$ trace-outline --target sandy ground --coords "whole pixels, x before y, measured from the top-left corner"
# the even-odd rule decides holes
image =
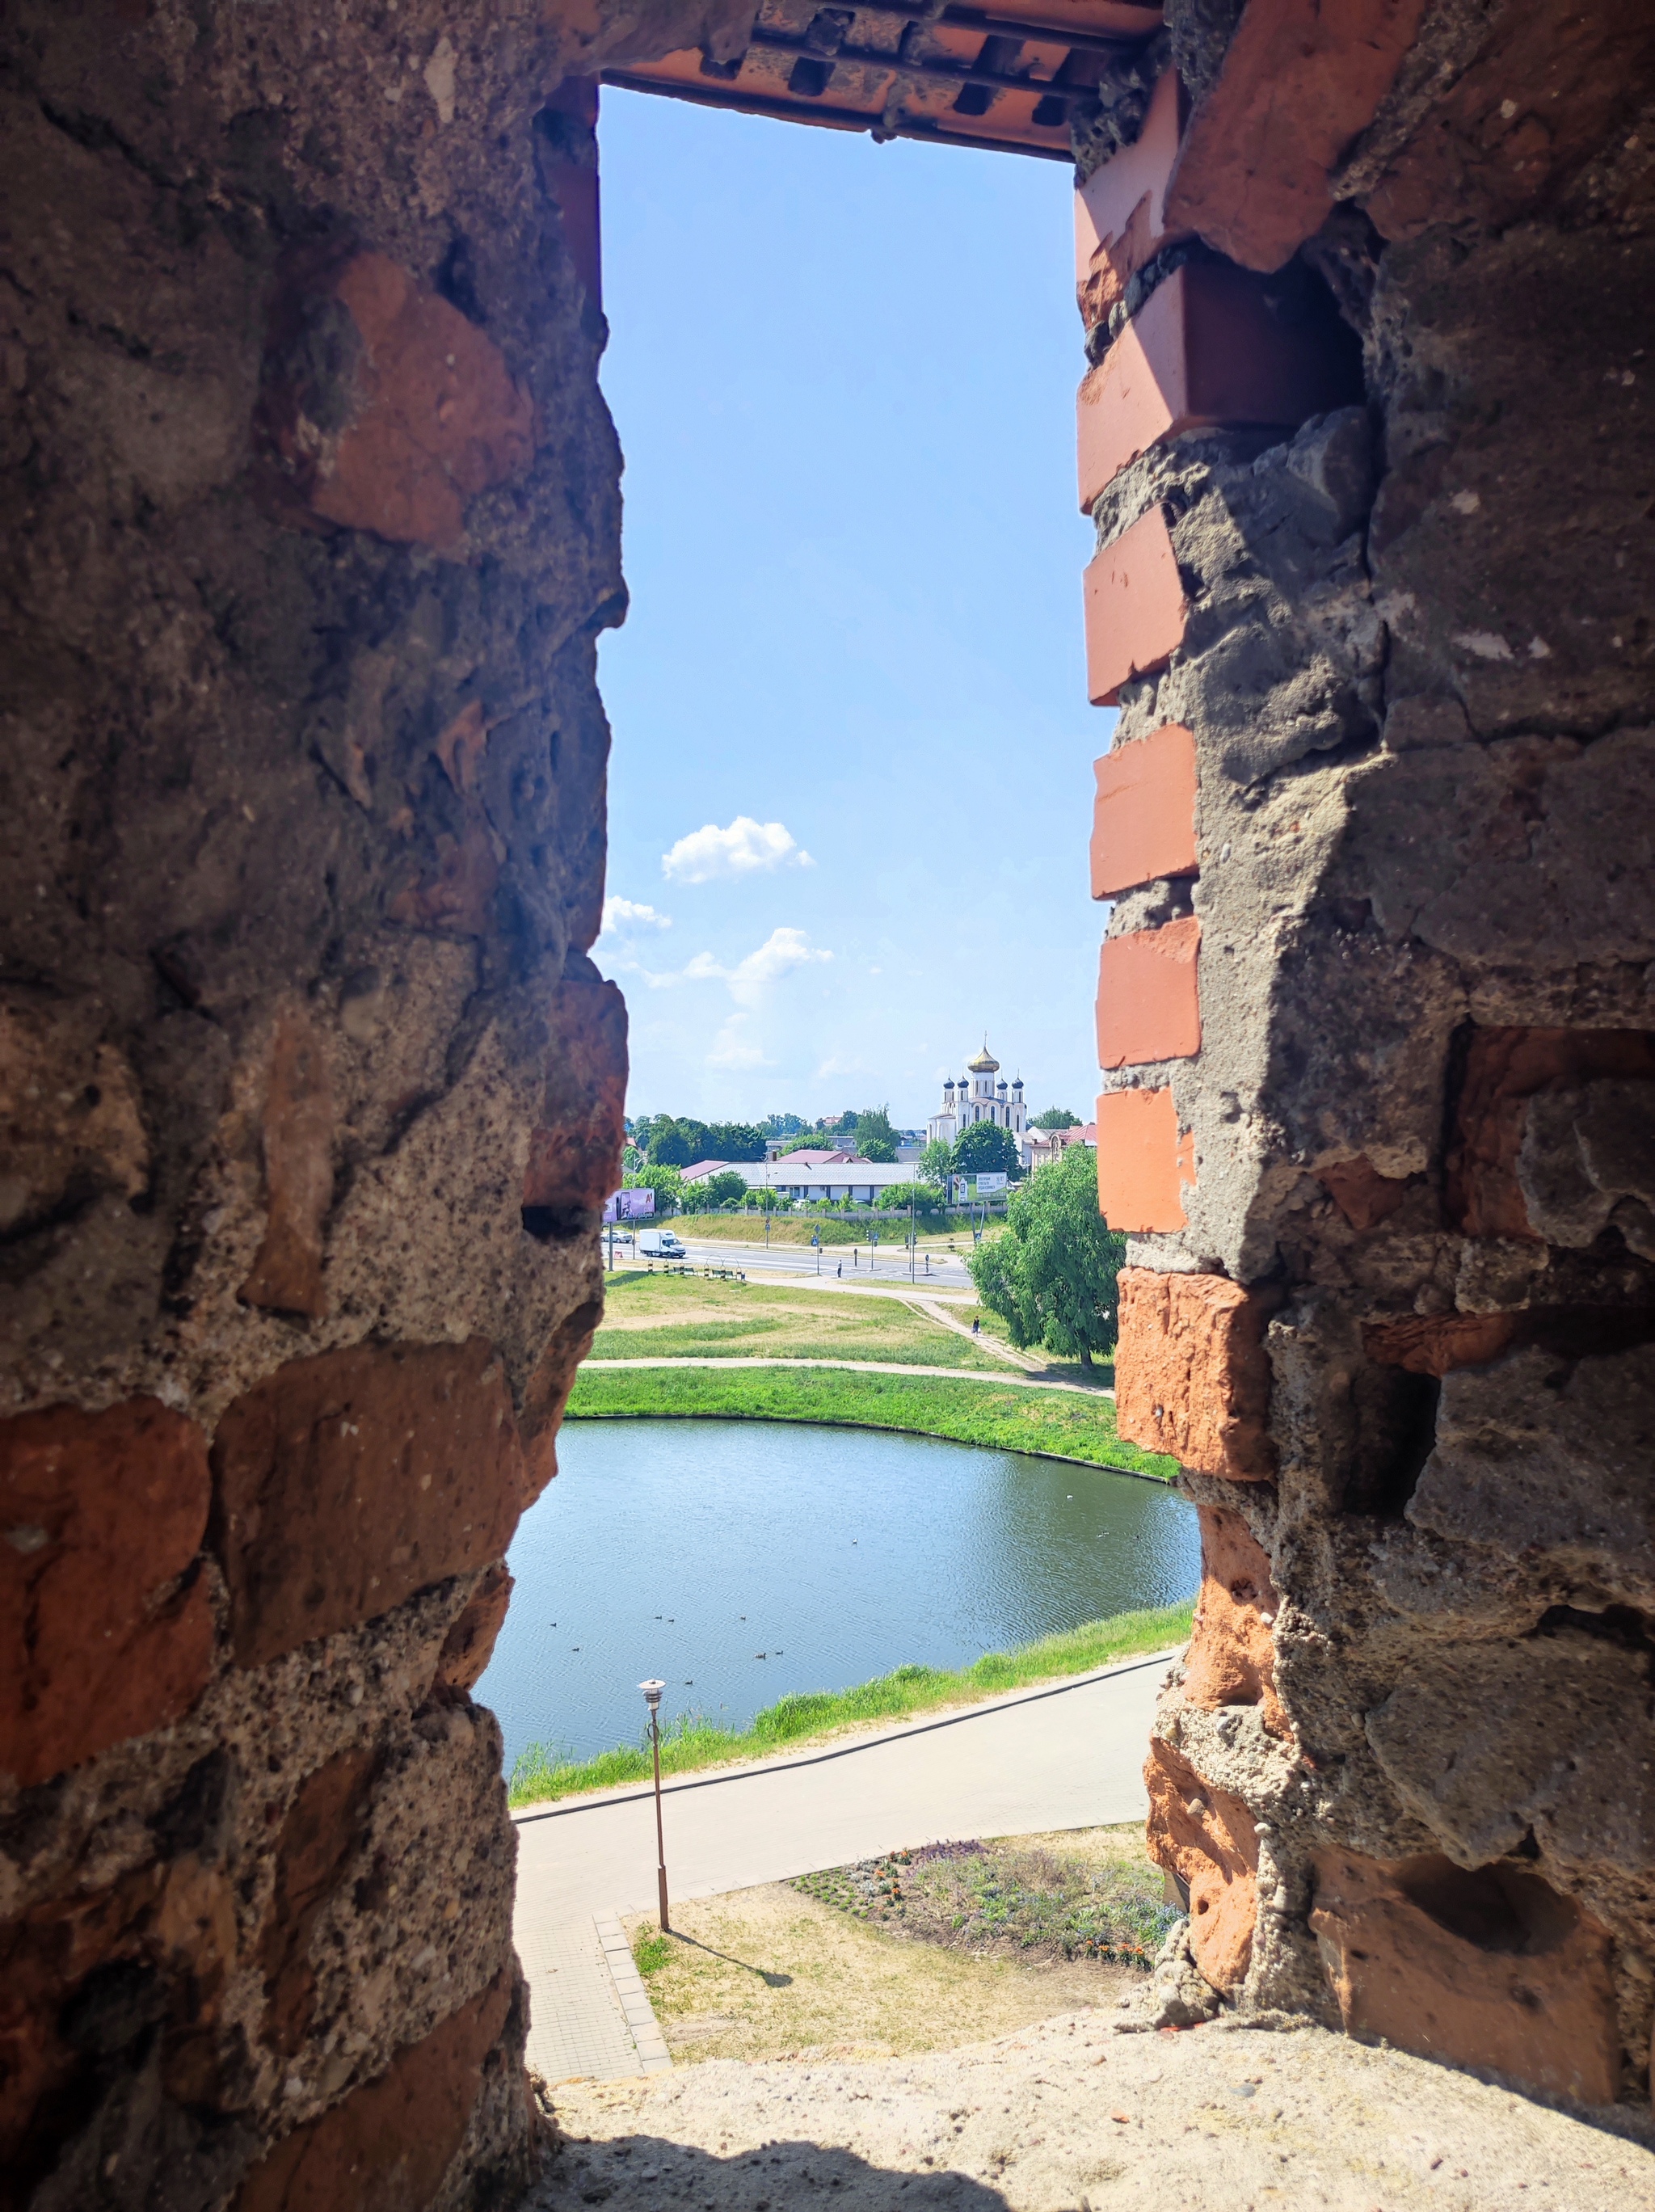
[[[546,2212],[602,2203],[615,2212],[681,2205],[718,2212],[780,2212],[826,2202],[877,2212],[1648,2212],[1655,2204],[1655,2165],[1646,2123],[1624,2113],[1573,2118],[1427,2063],[1309,2027],[1281,2033],[1211,2027],[1181,2033],[1126,2033],[1106,2012],[1083,2011],[953,2051],[864,2062],[831,2057],[751,2064],[724,2058],[641,2081],[560,2089],[557,2115],[568,2136],[531,2202]]]
[[[679,2064],[712,2058],[764,2059],[816,2055],[831,2048],[841,2057],[879,2057],[987,2039],[1028,2026],[1070,2006],[1106,2004],[1144,1978],[1134,1969],[1090,1964],[1028,1965],[1007,1959],[984,1959],[887,1935],[785,1885],[776,1884],[679,1906],[667,1965],[647,1978],[648,1993],[670,2048]],[[653,1931],[653,1919],[633,1915],[625,1923],[629,1937]]]

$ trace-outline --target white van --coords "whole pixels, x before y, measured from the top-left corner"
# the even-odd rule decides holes
[[[636,1248],[639,1255],[650,1258],[680,1259],[687,1256],[687,1249],[670,1229],[642,1229],[637,1233]]]

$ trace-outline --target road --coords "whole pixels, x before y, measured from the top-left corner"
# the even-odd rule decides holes
[[[908,1255],[900,1245],[824,1247],[819,1252],[809,1247],[741,1243],[683,1237],[687,1253],[695,1265],[731,1265],[749,1272],[792,1275],[855,1287],[875,1282],[976,1297],[964,1260],[955,1255],[920,1249],[916,1278],[910,1283]],[[842,1264],[843,1278],[834,1273]]]
[[[708,1895],[797,1875],[931,1840],[1047,1832],[1141,1820],[1148,1805],[1140,1772],[1156,1694],[1173,1653],[1164,1652],[1057,1685],[1015,1692],[961,1713],[743,1768],[719,1770],[668,1784],[664,1795],[667,1861],[674,1895]],[[518,1928],[521,1953],[531,1960],[550,1931],[586,1914],[647,1910],[655,1902],[655,1826],[651,1793],[634,1786],[518,1815]]]

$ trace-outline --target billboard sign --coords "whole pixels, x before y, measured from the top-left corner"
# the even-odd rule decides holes
[[[979,1173],[976,1178],[976,1188],[979,1197],[985,1197],[1003,1193],[1008,1187],[1008,1175],[1004,1170]]]
[[[605,1224],[623,1221],[652,1217],[655,1210],[655,1194],[650,1188],[622,1188],[613,1195],[605,1205],[602,1218]]]
[[[968,1182],[965,1176],[955,1175],[950,1178],[952,1186],[951,1202],[957,1204],[966,1204],[968,1200]]]

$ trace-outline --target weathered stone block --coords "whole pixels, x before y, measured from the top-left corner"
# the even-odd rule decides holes
[[[1170,1454],[1191,1470],[1234,1480],[1265,1480],[1275,1471],[1274,1450],[1267,1430],[1270,1370],[1262,1340],[1273,1302],[1270,1297],[1216,1275],[1128,1268],[1118,1276],[1120,1329],[1117,1357],[1117,1427],[1122,1437],[1151,1450]]]
[[[1556,1593],[1588,1604],[1655,1605],[1655,1344],[1572,1361],[1535,1347],[1514,1350],[1485,1365],[1458,1368],[1444,1376],[1434,1443],[1407,1510],[1411,1523],[1446,1543],[1519,1556],[1542,1570]]]
[[[487,1570],[446,1637],[439,1660],[435,1681],[446,1687],[470,1692],[487,1668],[508,1609],[513,1579],[502,1562]]]
[[[551,1009],[543,1118],[532,1134],[524,1194],[524,1221],[533,1233],[558,1237],[595,1224],[608,1198],[620,1183],[627,1065],[626,1008],[618,988],[594,973],[588,977],[568,977],[561,984]]]
[[[1647,1658],[1628,1625],[1560,1610],[1561,1621],[1531,1635],[1433,1645],[1430,1672],[1414,1668],[1365,1718],[1366,1735],[1383,1771],[1403,1803],[1461,1863],[1476,1864],[1538,1846],[1542,1860],[1570,1869],[1572,1886],[1649,1926],[1646,1884],[1650,1836],[1655,1833],[1655,1718],[1649,1711]]]
[[[288,1006],[278,1018],[271,1047],[262,1130],[267,1205],[266,1230],[251,1273],[239,1293],[246,1303],[318,1318],[326,1313],[327,1301],[323,1279],[323,1230],[332,1194],[334,1118],[325,1044],[306,1009]]]
[[[1571,1091],[1595,1079],[1655,1079],[1655,1035],[1631,1030],[1480,1028],[1472,1032],[1465,1056],[1446,1164],[1446,1203],[1450,1219],[1468,1236],[1542,1242],[1540,1230],[1531,1222],[1520,1170],[1531,1101],[1543,1093]],[[1540,1163],[1529,1170],[1532,1182]]]
[[[1204,1504],[1197,1508],[1202,1542],[1202,1575],[1191,1641],[1186,1652],[1183,1693],[1186,1704],[1210,1711],[1237,1705],[1259,1705],[1264,1726],[1274,1735],[1286,1736],[1289,1728],[1276,1686],[1272,1630],[1281,1601],[1272,1582],[1270,1559],[1239,1513]]]
[[[12,992],[0,1006],[0,1234],[15,1235],[110,1189],[131,1199],[144,1190],[151,1158],[136,1083],[124,1055],[114,1044],[99,1040],[100,1010]]]
[[[1197,975],[1201,923],[1191,915],[1152,930],[1133,932],[1106,939],[1100,948],[1096,1016],[1098,1060],[1106,1069],[1192,1056],[1200,1050],[1201,1035]]]
[[[1092,897],[1111,899],[1127,889],[1161,878],[1194,875],[1199,867],[1195,831],[1197,791],[1195,740],[1187,726],[1170,723],[1137,740],[1120,742],[1094,763],[1097,786],[1090,849]]]
[[[381,252],[368,250],[336,266],[294,272],[274,313],[261,416],[264,441],[275,463],[282,497],[319,519],[395,540],[448,550],[463,539],[468,501],[524,469],[534,453],[537,425],[531,398],[516,385],[498,345],[459,311]]]
[[[1188,608],[1166,516],[1156,504],[1094,557],[1084,574],[1084,609],[1088,696],[1094,705],[1114,705],[1122,684],[1164,665],[1183,641]]]
[[[248,2174],[234,2200],[234,2212],[421,2212],[434,2200],[482,2087],[484,2063],[505,2028],[512,2003],[514,1968],[509,1968],[421,2041],[399,2051],[387,2072],[282,2141]]]
[[[0,1769],[28,1787],[114,1744],[179,1718],[207,1686],[215,1633],[208,1595],[196,1566],[208,1519],[210,1486],[205,1438],[195,1423],[151,1399],[134,1399],[94,1415],[64,1405],[0,1422]]]
[[[303,1643],[376,1616],[446,1576],[479,1571],[502,1555],[524,1498],[523,1457],[506,1375],[491,1346],[476,1338],[461,1346],[359,1346],[288,1364],[232,1404],[221,1420],[211,1452],[215,1481],[214,1538],[228,1581],[234,1654],[241,1666],[258,1666]]]
[[[1601,2105],[1614,2101],[1620,2086],[1620,2047],[1609,1934],[1575,1904],[1531,1874],[1503,1863],[1470,1870],[1434,1855],[1385,1863],[1331,1850],[1315,1856],[1315,1899],[1310,1919],[1346,2030],[1452,2065],[1492,2069],[1532,2091]]]
[[[1184,1881],[1190,1895],[1190,1946],[1196,1965],[1215,1988],[1231,1992],[1244,1980],[1251,1959],[1258,1901],[1258,1840],[1252,1818],[1240,1800],[1209,1784],[1162,1737],[1152,1737],[1143,1774],[1150,1803],[1145,1838],[1150,1857]]]
[[[1193,1134],[1179,1132],[1177,1112],[1170,1090],[1125,1090],[1101,1094],[1096,1103],[1100,1207],[1109,1227],[1130,1233],[1167,1231],[1185,1226],[1183,1187],[1196,1182]]]

